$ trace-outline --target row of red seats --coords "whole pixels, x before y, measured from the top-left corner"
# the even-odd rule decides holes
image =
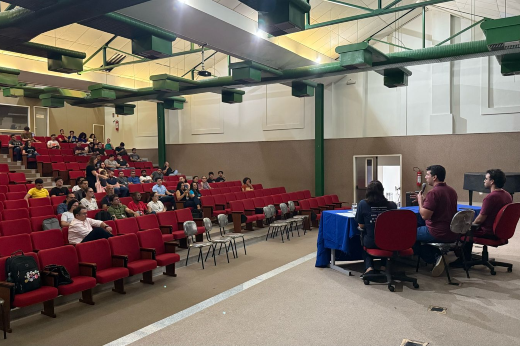
[[[301,214],[305,215],[309,215],[313,212],[317,215],[316,219],[313,224],[314,227],[318,227],[319,221],[321,217],[321,212],[325,210],[346,210],[351,208],[349,207],[341,207],[344,202],[340,202],[337,195],[327,195],[325,196],[317,197],[313,198],[305,199],[299,201],[300,210]]]
[[[19,184],[23,184],[30,183],[26,178],[25,173],[0,173],[0,185]]]
[[[230,193],[235,193],[242,192],[246,194],[247,198],[262,197],[266,195],[270,195],[274,194],[285,193],[286,191],[284,187],[279,187],[264,189],[257,189],[243,192],[241,187],[233,187],[229,188],[225,188],[205,190],[201,190],[202,196],[212,196],[225,194]]]
[[[228,182],[223,182],[213,183],[209,183],[209,186],[212,188],[218,188],[233,187],[237,186],[241,187],[242,186],[242,182],[240,181],[230,181]]]
[[[98,284],[114,282],[114,291],[121,294],[125,294],[124,285],[124,278],[143,273],[143,283],[153,284],[152,271],[159,266],[166,266],[165,275],[175,276],[175,263],[181,259],[175,252],[175,242],[164,242],[160,230],[152,229],[135,234],[131,234],[79,244],[75,246],[63,246],[39,251],[38,253],[30,252],[24,253],[34,258],[38,264],[40,272],[44,271],[41,287],[32,291],[15,295],[11,303],[11,284],[6,282],[5,263],[8,257],[0,258],[0,293],[4,300],[4,312],[5,320],[2,325],[10,332],[10,310],[36,304],[43,303],[44,308],[42,313],[50,317],[56,317],[54,310],[54,299],[59,296],[63,296],[81,292],[82,296],[81,302],[91,305],[94,304],[92,289]],[[62,265],[67,269],[73,282],[66,285],[58,285],[54,281],[54,277],[45,273],[44,267],[51,264]]]

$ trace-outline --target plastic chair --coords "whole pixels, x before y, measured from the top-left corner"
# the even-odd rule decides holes
[[[235,255],[238,257],[238,255],[236,243],[236,239],[238,238],[242,238],[242,239],[245,255],[247,255],[246,248],[245,239],[243,234],[235,233],[229,233],[226,235],[225,228],[228,224],[228,218],[226,215],[222,214],[217,216],[217,220],[220,230],[220,231],[221,236],[225,236],[233,241]]]
[[[233,257],[236,258],[234,249],[232,243],[232,239],[228,237],[222,237],[219,239],[212,239],[210,233],[211,230],[213,225],[212,224],[211,220],[208,218],[204,218],[203,221],[206,232],[206,237],[209,242],[213,243],[213,244],[216,249],[216,244],[220,244],[219,251],[218,255],[220,255],[222,245],[224,245],[226,252],[227,260],[229,264],[228,246],[229,244],[229,248],[231,248],[233,253]]]
[[[202,243],[195,243],[194,236],[198,234],[197,226],[194,221],[187,221],[183,223],[183,227],[185,235],[188,240],[188,251],[185,265],[187,266],[190,252],[191,248],[199,249],[199,254],[197,258],[197,262],[201,261],[202,265],[202,269],[204,269],[204,262],[207,258],[211,250],[213,250],[214,265],[216,266],[215,249],[214,245],[210,242]],[[208,247],[208,251],[205,260],[203,257],[203,248]]]

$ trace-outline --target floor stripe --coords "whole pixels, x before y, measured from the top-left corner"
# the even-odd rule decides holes
[[[235,295],[260,283],[281,273],[307,261],[316,257],[316,252],[314,252],[254,278],[217,295],[193,306],[163,319],[125,336],[106,344],[105,346],[121,346],[128,345],[177,322],[197,313],[218,303]]]

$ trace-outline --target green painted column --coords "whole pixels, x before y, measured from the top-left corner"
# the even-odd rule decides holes
[[[315,196],[324,196],[324,85],[320,83],[317,86],[315,90]]]
[[[158,154],[159,164],[161,168],[166,160],[166,152],[165,129],[165,118],[164,103],[157,103],[157,115],[158,147]]]

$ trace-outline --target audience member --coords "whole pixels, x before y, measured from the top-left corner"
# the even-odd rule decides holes
[[[148,210],[147,205],[143,202],[141,201],[142,195],[138,192],[134,192],[132,195],[132,201],[128,204],[128,208],[135,212],[135,216],[141,216],[146,214]]]
[[[225,182],[225,178],[223,174],[224,174],[223,171],[218,171],[218,176],[215,180],[215,182]]]
[[[112,147],[110,138],[107,138],[106,143],[104,147],[105,147],[105,150],[113,150],[113,147]]]
[[[59,129],[60,133],[57,137],[57,140],[61,143],[67,143],[68,141],[66,136],[64,136],[64,131],[63,129]]]
[[[81,187],[81,189],[74,192],[75,198],[76,199],[79,201],[86,197],[87,192],[90,186],[88,180],[84,179],[86,180],[83,180],[80,187]]]
[[[102,207],[104,210],[108,209],[108,208],[110,205],[111,204],[110,199],[111,196],[116,196],[114,193],[114,188],[111,186],[107,186],[106,190],[106,194],[103,198],[101,202]]]
[[[94,190],[93,189],[89,187],[86,193],[86,197],[82,199],[81,198],[80,204],[85,207],[88,211],[95,210],[99,210],[97,202],[95,198]]]
[[[89,154],[93,155],[97,153],[96,150],[97,148],[93,142],[89,142],[87,145],[86,150],[87,148],[88,154]]]
[[[112,237],[112,228],[103,222],[101,221],[92,219],[87,217],[87,212],[86,207],[80,206],[73,211],[74,219],[71,223],[68,230],[68,239],[70,244],[76,244],[101,239],[106,239]]]
[[[31,131],[30,132],[30,127],[26,126],[25,128],[24,126],[24,131],[21,135],[21,141],[24,143],[28,141],[28,140],[32,140],[33,142],[37,142],[39,143],[41,141],[36,140],[33,135]]]
[[[158,168],[156,171],[152,172],[151,177],[153,182],[156,182],[158,178],[159,179],[163,179],[164,176],[161,168]]]
[[[139,184],[141,183],[140,178],[136,176],[136,174],[135,170],[133,170],[131,171],[131,175],[132,176],[128,177],[128,183],[131,184]]]
[[[75,199],[74,193],[69,193],[66,197],[64,201],[65,202],[63,202],[57,206],[57,214],[62,214],[66,212],[68,203],[72,200]]]
[[[130,167],[127,161],[119,154],[118,153],[116,162],[117,162],[121,170],[122,169],[126,169],[130,168]]]
[[[128,178],[125,176],[123,171],[119,171],[117,179],[117,182],[122,186],[128,187],[129,183]]]
[[[63,178],[59,177],[57,177],[53,180],[55,180],[55,187],[52,188],[50,192],[50,196],[65,196],[69,193],[69,189],[63,186]]]
[[[113,218],[118,219],[123,219],[128,217],[128,215],[135,216],[137,214],[126,206],[120,203],[120,200],[118,196],[114,195],[109,198],[110,206],[107,211],[108,211]]]
[[[191,184],[191,189],[189,195],[189,200],[193,202],[197,209],[201,209],[200,202],[201,193],[200,192],[198,188],[198,183],[197,183],[193,181]]]
[[[197,187],[199,184],[199,177],[196,175],[192,177],[192,184],[193,182],[197,183]]]
[[[177,188],[175,193],[176,195],[176,200],[178,201],[182,201],[184,205],[185,209],[190,207],[195,208],[197,206],[195,201],[190,199],[190,185],[187,183],[179,181],[177,185]],[[199,206],[200,208],[200,204],[199,202]]]
[[[127,197],[129,193],[129,188],[118,183],[118,178],[115,177],[113,171],[108,171],[108,178],[106,182],[110,185],[114,187],[115,194],[121,197]]]
[[[242,190],[243,192],[248,191],[253,191],[254,189],[251,183],[251,179],[247,177],[246,176],[243,180]]]
[[[177,172],[177,170],[173,171],[169,164],[169,162],[165,162],[162,170],[165,177],[166,176],[175,175]]]
[[[116,150],[116,154],[123,155],[127,155],[127,152],[125,148],[125,143],[123,142],[121,142],[119,147],[116,147],[115,152]]]
[[[75,209],[79,206],[78,200],[74,199],[70,201],[69,201],[67,205],[67,211],[62,214],[61,213],[60,226],[63,227],[68,227],[74,218],[73,211]]]
[[[164,185],[162,185],[162,179],[158,178],[155,185],[152,187],[152,191],[158,193],[159,197],[159,198],[163,203],[170,202],[172,205],[173,210],[174,208],[175,202],[175,198],[172,193],[168,191]]]
[[[50,149],[61,149],[59,142],[56,139],[56,135],[52,133],[51,138],[47,143],[47,148]]]
[[[17,161],[22,161],[22,142],[17,140],[15,134],[11,134],[10,139],[8,143],[8,147],[13,149],[13,156],[16,162]]]
[[[159,199],[160,197],[158,193],[152,191],[151,200],[147,205],[149,214],[150,213],[155,214],[159,213],[167,211],[166,210],[164,205]]]
[[[201,181],[199,184],[199,189],[202,190],[208,190],[212,188],[210,187],[206,176],[202,176]]]
[[[73,193],[81,189],[81,185],[83,180],[85,180],[85,178],[84,177],[80,177],[76,180],[76,184],[72,189],[72,191]]]
[[[210,171],[208,174],[208,180],[207,178],[208,183],[214,183],[215,181],[214,177],[214,173]]]
[[[91,134],[88,139],[88,141],[89,143],[94,142],[94,141],[96,138],[95,134],[91,133]]]
[[[100,172],[101,170],[105,170],[106,172],[107,168],[104,162],[105,161],[98,160],[98,162],[96,164],[97,171]],[[97,160],[97,155],[96,158]]]
[[[96,185],[96,189],[98,193],[103,192],[105,192],[105,190],[108,185],[107,181],[109,178],[108,171],[100,168],[98,171],[98,173]]]
[[[86,179],[88,182],[88,186],[95,190],[97,193],[96,189],[96,185],[98,173],[97,174],[96,168],[97,158],[95,157],[91,157],[86,168]]]
[[[78,137],[78,142],[85,143],[87,143],[87,136],[85,132],[81,132]]]
[[[95,152],[97,154],[101,155],[105,155],[105,148],[104,150],[103,145],[100,141],[93,150],[93,152]]]
[[[39,154],[36,149],[32,144],[33,144],[33,141],[29,140],[28,140],[23,148],[22,154],[25,155],[27,155],[27,158],[34,158],[39,155]]]
[[[443,166],[437,165],[433,165],[426,168],[425,179],[428,185],[433,186],[433,189],[425,196],[421,193],[417,194],[417,201],[419,205],[420,216],[425,220],[425,225],[420,225],[417,230],[417,242],[414,246],[414,253],[418,255],[427,263],[435,263],[432,272],[432,276],[440,276],[444,270],[444,263],[439,249],[435,247],[427,245],[421,245],[421,243],[428,243],[451,242],[456,241],[457,235],[451,231],[450,227],[451,221],[457,210],[457,195],[456,191],[445,183],[446,170]]]
[[[119,166],[119,165],[115,159],[115,155],[112,154],[108,156],[110,157],[104,161],[105,165],[106,165],[107,169],[113,170],[118,168]]]
[[[74,150],[74,154],[77,155],[84,156],[88,154],[88,147],[86,148],[83,147],[80,142],[76,142],[76,145],[73,150]]]
[[[141,172],[141,176],[139,177],[141,184],[148,183],[149,183],[153,182],[151,177],[149,176],[147,176],[147,172],[144,168]]]
[[[69,131],[68,142],[71,143],[76,143],[78,140],[79,139],[75,136],[74,131]]]
[[[132,148],[132,153],[128,155],[130,156],[129,157],[130,161],[135,162],[141,161],[141,160],[140,156],[136,153],[136,148]]]
[[[40,177],[35,180],[35,187],[31,188],[27,193],[24,198],[26,201],[30,198],[40,198],[49,197],[49,194],[48,190],[43,187],[43,181]]]
[[[376,180],[369,183],[366,192],[366,199],[360,200],[355,218],[359,225],[359,227],[364,229],[365,233],[363,239],[363,243],[366,248],[374,249],[378,248],[375,243],[374,230],[376,219],[382,213],[388,210],[397,209],[397,206],[394,202],[388,201],[384,195],[384,189],[382,183]],[[377,272],[374,269],[373,258],[363,251],[363,257],[365,264],[365,270],[364,274],[373,274]],[[380,263],[382,267],[380,269],[385,271],[386,259],[382,258]]]

